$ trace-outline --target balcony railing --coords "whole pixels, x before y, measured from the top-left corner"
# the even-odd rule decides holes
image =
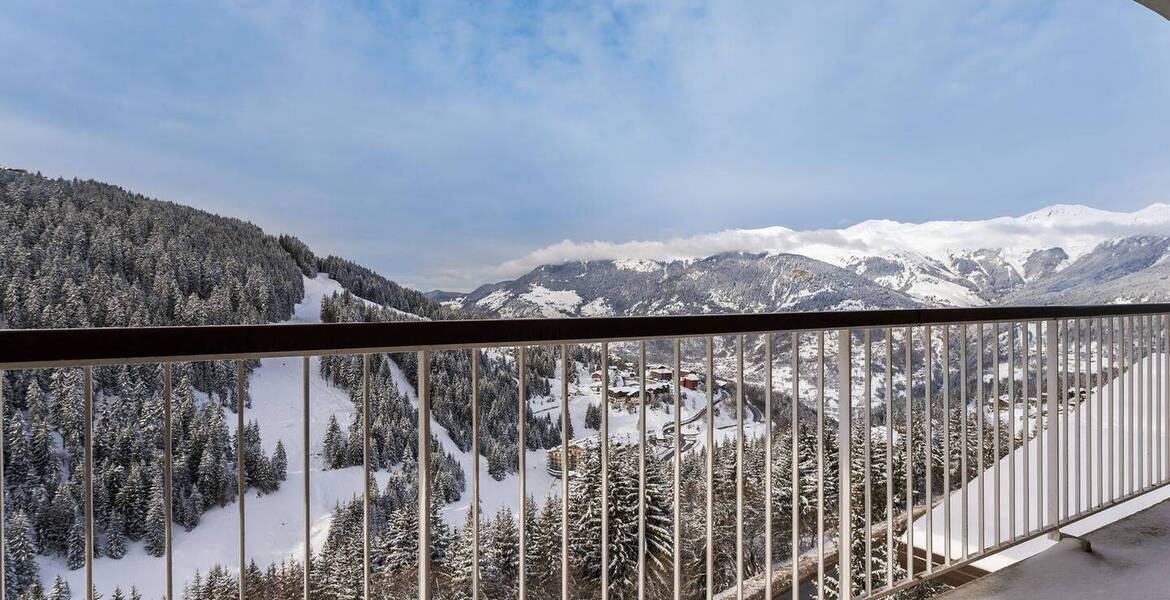
[[[787,314],[72,330],[0,330],[0,371],[74,367],[84,369],[84,506],[86,598],[94,595],[94,368],[112,365],[162,364],[164,386],[165,598],[175,598],[172,568],[172,367],[180,362],[235,361],[236,428],[244,431],[245,360],[268,357],[303,358],[304,565],[311,565],[309,416],[311,356],[362,355],[362,414],[369,414],[371,356],[413,352],[417,359],[418,465],[431,465],[431,358],[436,352],[471,351],[471,507],[480,501],[480,351],[545,346],[557,354],[561,432],[570,430],[570,350],[577,346],[599,347],[599,437],[595,447],[600,468],[597,581],[585,581],[571,567],[570,485],[577,485],[572,469],[560,472],[559,596],[709,598],[716,596],[799,598],[804,581],[820,596],[880,598],[945,576],[1165,485],[1170,475],[1170,304],[839,312]],[[630,506],[612,506],[611,474],[616,453],[610,434],[610,364],[615,355],[636,363],[640,388],[637,440],[623,440],[624,452],[636,451],[638,484],[636,528],[636,556],[615,553],[614,515]],[[417,469],[417,587],[406,593],[420,597],[491,597],[481,586],[481,516],[471,509],[472,571],[466,590],[452,591],[433,560],[433,473]],[[658,456],[649,449],[646,397],[648,350],[672,371],[670,418]],[[362,598],[375,597],[376,565],[372,564],[370,421],[363,418]],[[247,541],[266,532],[246,529],[244,443],[235,446],[239,532],[238,595],[248,595]],[[519,451],[519,556],[514,595],[529,597],[525,510],[529,495],[525,452]],[[665,467],[670,524],[647,524],[648,470]],[[683,366],[701,374],[705,413],[690,415],[698,431],[683,433]],[[519,392],[517,438],[524,448],[527,407],[525,352],[514,354]],[[720,442],[731,448],[734,481],[717,480]],[[683,462],[689,452],[701,457],[703,482],[684,481]],[[684,487],[701,490],[699,514],[683,514]],[[733,435],[716,431],[716,412],[734,417]],[[750,439],[744,424],[749,412],[767,424]],[[744,456],[763,444],[763,473]],[[303,596],[313,595],[310,568],[304,568]],[[634,573],[632,587],[613,580],[618,571]],[[560,457],[570,456],[570,436],[561,435]],[[716,544],[731,528],[734,548]],[[734,507],[717,506],[720,497],[732,497]]]

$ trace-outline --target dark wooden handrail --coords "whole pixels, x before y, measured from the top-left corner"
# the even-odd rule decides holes
[[[697,337],[806,330],[1029,321],[1170,313],[1170,303],[1122,305],[956,308],[679,316],[423,321],[376,323],[240,325],[218,326],[17,330],[0,330],[0,369],[203,360],[373,352],[402,352],[439,349]]]

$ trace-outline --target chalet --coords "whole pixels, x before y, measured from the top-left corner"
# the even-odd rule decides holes
[[[681,378],[680,382],[683,387],[690,390],[697,390],[701,382],[701,377],[694,373],[688,373],[686,376]]]
[[[656,365],[646,369],[646,376],[647,380],[662,381],[672,381],[674,376],[673,370],[670,368],[663,365]]]
[[[567,466],[569,471],[574,471],[587,455],[590,446],[597,442],[592,438],[583,438],[576,440],[571,440],[568,445],[568,455]],[[547,464],[549,472],[560,472],[562,469],[562,446],[557,446],[547,451]]]
[[[629,409],[635,409],[639,406],[641,388],[640,384],[636,383],[632,385],[616,386],[610,386],[608,397],[612,406],[616,406]],[[647,403],[658,401],[665,401],[671,398],[672,387],[669,382],[646,382],[646,399]]]
[[[562,461],[563,454],[561,446],[557,446],[546,451],[547,462],[546,468],[549,473],[556,477],[560,477],[563,462],[567,462],[567,471],[577,471],[579,467],[587,458],[591,452],[596,452],[599,445],[599,439],[595,436],[590,436],[569,441],[567,461]],[[612,437],[609,444],[611,455],[626,452],[637,447],[637,443],[632,443],[628,438],[620,437]]]

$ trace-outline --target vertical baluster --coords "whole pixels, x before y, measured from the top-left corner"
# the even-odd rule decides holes
[[[736,516],[736,600],[743,600],[743,587],[744,565],[743,546],[744,536],[743,527],[744,509],[743,505],[744,485],[744,474],[743,470],[744,454],[744,424],[743,413],[745,408],[743,391],[744,381],[744,359],[743,354],[744,336],[739,334],[736,338],[736,386],[736,463],[735,468],[736,484],[735,506]]]
[[[1156,444],[1155,425],[1155,412],[1156,402],[1154,396],[1154,386],[1155,364],[1153,344],[1154,334],[1154,321],[1152,315],[1146,315],[1145,324],[1144,354],[1149,357],[1150,361],[1143,361],[1146,378],[1146,388],[1145,399],[1147,420],[1146,429],[1146,470],[1145,489],[1152,487],[1155,477],[1155,448]]]
[[[1001,443],[1001,404],[1000,387],[1001,367],[999,338],[1001,330],[1000,325],[997,321],[993,325],[992,348],[992,367],[993,371],[992,388],[993,428],[993,453],[995,458],[993,464],[993,496],[995,500],[993,508],[993,518],[994,536],[993,545],[998,547],[1003,539],[1001,525],[1001,508],[1003,501],[1001,493],[1001,464],[1002,460]]]
[[[823,598],[825,567],[825,550],[824,546],[825,532],[825,509],[824,492],[825,474],[824,467],[825,459],[824,455],[825,373],[824,330],[817,330],[817,408],[816,412],[817,450],[817,550],[818,554],[817,571],[817,586],[818,594]]]
[[[236,432],[237,478],[239,529],[239,562],[238,595],[240,600],[244,600],[247,583],[245,569],[246,557],[245,531],[245,483],[244,440],[245,422],[244,417],[245,395],[244,380],[245,382],[244,364],[242,360],[235,360],[236,375],[237,427]]]
[[[865,583],[864,592],[867,597],[872,595],[872,581],[873,577],[872,562],[872,520],[871,465],[872,455],[871,451],[872,431],[872,349],[871,330],[867,328],[863,332],[864,397],[865,406],[863,412],[863,460],[864,464],[863,479],[864,507],[864,535],[865,555],[860,559],[864,562],[865,574]]]
[[[172,503],[173,485],[172,462],[172,412],[173,404],[172,381],[172,367],[171,363],[164,363],[163,368],[163,489],[163,512],[165,523],[163,531],[164,535],[164,600],[174,600],[173,589],[173,581],[172,522],[173,514]]]
[[[707,390],[706,429],[706,478],[706,516],[705,521],[706,543],[706,559],[705,586],[707,600],[712,600],[714,596],[715,573],[714,564],[714,527],[713,523],[714,513],[714,459],[715,451],[714,418],[715,403],[714,388],[715,375],[713,351],[714,340],[709,336],[706,340]]]
[[[1030,514],[1031,510],[1030,493],[1030,450],[1032,421],[1031,416],[1031,405],[1029,379],[1030,374],[1029,339],[1029,329],[1028,324],[1025,320],[1021,325],[1020,357],[1022,373],[1021,378],[1021,397],[1023,404],[1023,413],[1021,452],[1022,471],[1021,478],[1022,500],[1022,530],[1025,536],[1030,533]]]
[[[924,428],[925,432],[923,453],[925,461],[925,504],[926,508],[925,519],[925,568],[928,575],[933,573],[934,562],[933,539],[933,457],[934,447],[933,424],[933,333],[931,325],[926,325],[924,329],[924,348],[923,363],[926,384],[924,402]]]
[[[774,340],[773,334],[769,333],[764,335],[765,351],[765,439],[765,534],[764,579],[765,583],[764,594],[765,600],[772,600],[773,524],[773,409],[772,401],[773,375],[772,353]]]
[[[894,586],[893,565],[895,554],[893,530],[894,530],[893,487],[893,455],[894,451],[893,442],[894,421],[893,408],[893,329],[888,327],[884,329],[885,345],[885,425],[886,435],[885,444],[886,462],[885,466],[886,490],[886,545],[887,555],[885,584],[889,587]]]
[[[85,600],[94,600],[95,593],[93,581],[93,567],[95,539],[94,535],[93,462],[94,447],[93,442],[93,394],[92,367],[83,367],[84,386],[83,384],[85,420],[84,444],[85,442],[83,474],[85,499],[84,515],[85,525]],[[241,542],[241,558],[242,556],[242,540]]]
[[[1161,404],[1161,395],[1162,363],[1159,359],[1158,355],[1161,345],[1161,316],[1151,316],[1151,367],[1155,372],[1152,392],[1150,398],[1153,406],[1154,424],[1154,431],[1153,438],[1155,442],[1153,447],[1155,464],[1154,466],[1152,483],[1161,482],[1162,464],[1162,455],[1161,451],[1162,441],[1161,416],[1162,409]]]
[[[1073,475],[1070,479],[1073,486],[1073,501],[1075,513],[1079,515],[1082,509],[1081,502],[1081,470],[1082,464],[1081,460],[1082,440],[1081,430],[1082,420],[1081,404],[1082,400],[1081,373],[1081,322],[1079,318],[1073,321],[1074,334],[1069,342],[1074,354],[1074,368],[1072,385],[1073,389],[1073,402],[1074,406],[1070,406],[1070,413],[1075,409],[1075,417],[1071,417],[1073,426]]]
[[[1087,405],[1092,381],[1092,321],[1078,319],[1078,359],[1083,353],[1083,371],[1078,364],[1078,405],[1077,418],[1078,428],[1082,430],[1083,447],[1078,445],[1078,460],[1083,456],[1084,473],[1080,473],[1082,463],[1078,463],[1078,472],[1083,481],[1085,498],[1084,503],[1084,510],[1090,510],[1093,505],[1093,464],[1092,460],[1093,440],[1093,420],[1092,407]],[[1078,508],[1080,505],[1081,483],[1078,481]]]
[[[681,501],[680,497],[681,489],[681,455],[682,449],[681,416],[681,341],[676,338],[673,343],[674,375],[674,408],[673,413],[674,423],[673,498],[673,564],[673,594],[674,600],[681,600],[682,577],[681,570]]]
[[[960,511],[962,516],[960,521],[961,535],[961,560],[966,561],[969,557],[969,523],[970,519],[967,483],[969,476],[968,462],[969,456],[968,425],[968,384],[967,361],[968,330],[966,324],[959,324],[960,377],[960,420],[961,438],[960,479],[961,501]]]
[[[471,572],[472,600],[479,600],[480,596],[480,501],[481,497],[480,476],[480,406],[480,349],[471,348],[472,368],[471,398],[472,422],[472,503],[471,507],[472,547],[472,567]],[[568,463],[568,429],[566,420],[568,399],[567,392],[567,370],[562,370],[562,446],[561,463],[562,483],[566,484],[562,489],[562,519],[563,535],[561,560],[562,572],[562,599],[568,599],[564,594],[566,581],[564,577],[566,561],[567,541],[567,499]],[[566,362],[568,358],[562,344],[562,357]]]
[[[906,408],[905,421],[905,449],[906,463],[905,467],[906,507],[905,515],[906,523],[906,541],[905,545],[908,576],[908,580],[914,580],[914,574],[913,493],[913,445],[912,441],[913,421],[912,391],[913,373],[912,350],[912,329],[908,325],[904,330],[903,339],[905,362],[904,378],[905,382],[905,404]]]
[[[853,531],[851,518],[852,482],[851,442],[852,438],[852,361],[851,334],[847,328],[838,331],[838,373],[839,377],[838,392],[838,419],[839,431],[838,435],[839,451],[838,457],[839,473],[838,533],[839,573],[839,599],[848,600],[852,599],[852,571],[851,538]]]
[[[608,599],[609,575],[608,571],[609,557],[609,471],[608,467],[609,455],[609,435],[608,431],[609,421],[609,401],[608,397],[609,383],[609,354],[608,343],[601,342],[601,360],[602,382],[600,390],[600,405],[601,409],[600,432],[601,494],[601,599]]]
[[[1108,317],[1109,340],[1108,345],[1109,356],[1108,409],[1110,422],[1108,443],[1109,447],[1109,458],[1107,462],[1108,476],[1109,502],[1113,502],[1117,494],[1116,480],[1121,476],[1115,476],[1118,465],[1116,465],[1119,456],[1118,445],[1121,439],[1121,435],[1115,435],[1115,431],[1122,423],[1116,411],[1120,409],[1121,404],[1117,398],[1118,380],[1117,372],[1116,321],[1113,317]]]
[[[1035,376],[1036,410],[1036,523],[1038,528],[1044,528],[1045,484],[1044,472],[1045,464],[1044,444],[1045,436],[1045,425],[1044,421],[1046,410],[1044,388],[1044,359],[1043,348],[1044,338],[1042,321],[1036,321],[1035,326],[1035,349],[1036,371]]]
[[[1137,406],[1134,416],[1134,431],[1136,436],[1135,445],[1137,456],[1137,467],[1134,472],[1134,492],[1141,491],[1145,486],[1145,406],[1145,377],[1145,366],[1142,359],[1143,350],[1142,343],[1145,337],[1145,318],[1141,316],[1136,316],[1134,326],[1134,371],[1136,375],[1136,384],[1134,388],[1134,402]]]
[[[986,549],[986,493],[985,448],[985,407],[984,380],[985,330],[984,323],[978,323],[976,340],[977,346],[976,370],[978,375],[976,385],[976,426],[978,430],[977,450],[978,506],[978,533],[979,553],[983,554]]]
[[[1152,345],[1153,341],[1153,318],[1147,314],[1144,318],[1143,358],[1143,369],[1145,376],[1143,402],[1145,406],[1146,422],[1144,428],[1145,468],[1144,489],[1148,489],[1152,486],[1154,477],[1154,449],[1155,445],[1154,418],[1154,366]],[[1151,360],[1144,360],[1147,356]]]
[[[4,433],[4,401],[3,384],[5,372],[0,369],[0,599],[7,598],[6,587],[6,556],[7,540],[5,526],[7,518],[4,501],[6,476],[4,467],[5,461],[4,448],[5,444],[3,439]],[[169,596],[166,600],[172,600]]]
[[[371,490],[372,469],[370,464],[371,452],[370,440],[371,436],[371,412],[370,395],[371,379],[370,375],[371,363],[371,354],[363,354],[362,397],[362,446],[363,466],[362,513],[363,528],[362,532],[363,572],[362,580],[363,590],[363,598],[371,598],[372,526],[372,505],[373,501]],[[429,469],[429,463],[420,463],[418,467],[420,471]]]
[[[1097,376],[1095,402],[1097,427],[1095,431],[1096,435],[1096,476],[1097,502],[1095,506],[1099,506],[1105,504],[1104,483],[1105,478],[1104,467],[1104,431],[1106,424],[1103,407],[1105,402],[1104,395],[1104,376],[1105,372],[1104,363],[1105,354],[1103,344],[1104,339],[1103,328],[1103,322],[1101,318],[1096,318],[1095,323],[1096,353],[1096,372]]]
[[[1070,509],[1071,489],[1070,455],[1071,435],[1069,419],[1070,407],[1070,400],[1068,392],[1071,367],[1069,357],[1070,344],[1069,337],[1069,321],[1062,319],[1060,323],[1059,340],[1060,361],[1062,365],[1060,381],[1060,398],[1062,403],[1061,418],[1061,425],[1062,459],[1061,472],[1063,476],[1061,483],[1061,518],[1066,519],[1071,517]]]
[[[950,324],[943,326],[942,346],[943,392],[942,396],[943,408],[942,418],[943,428],[944,461],[943,488],[944,523],[943,521],[945,546],[944,551],[944,564],[950,565],[952,560],[951,499],[951,444],[950,417],[951,413],[950,400]]]
[[[1144,361],[1146,330],[1146,320],[1144,316],[1140,315],[1136,317],[1135,346],[1136,375],[1137,381],[1136,390],[1137,409],[1136,413],[1137,425],[1136,429],[1137,437],[1136,445],[1137,451],[1137,479],[1138,483],[1135,491],[1139,492],[1145,489],[1147,481],[1146,472],[1148,467],[1147,454],[1148,450],[1146,420],[1148,412],[1146,405],[1146,381],[1147,369]]]
[[[569,470],[568,466],[569,452],[569,432],[571,428],[569,385],[570,367],[572,360],[566,344],[561,344],[560,350],[561,358],[561,430],[562,434],[561,447],[561,548],[560,559],[561,579],[560,584],[562,600],[568,600],[569,594]],[[478,575],[478,560],[476,560],[476,572]],[[477,593],[472,600],[478,600]],[[475,470],[478,474],[478,462]],[[478,491],[476,497],[478,507]]]
[[[526,422],[527,408],[526,385],[526,348],[520,346],[517,350],[518,378],[518,450],[519,488],[518,543],[518,600],[526,600],[527,596],[526,581],[527,563],[527,521],[528,505],[526,471]],[[608,497],[607,493],[603,490],[603,496]],[[607,396],[607,390],[603,390],[603,394]],[[603,479],[607,476],[603,472]],[[603,455],[608,453],[603,450]],[[602,562],[607,565],[607,560]]]
[[[1008,452],[1007,450],[1008,470],[1008,520],[1009,526],[1008,539],[1012,541],[1016,539],[1017,528],[1016,519],[1015,450],[1016,430],[1015,405],[1016,407],[1015,386],[1015,334],[1016,326],[1015,322],[1009,322],[1007,330],[1008,370],[1007,375],[1008,411],[1007,430]]]
[[[432,525],[430,521],[431,485],[431,471],[428,467],[431,461],[430,430],[430,415],[431,399],[429,387],[429,350],[418,351],[417,358],[418,438],[417,442],[418,470],[418,577],[418,600],[428,600],[432,599],[431,570],[431,539]],[[523,374],[519,379],[523,382]]]
[[[1050,319],[1046,324],[1046,374],[1047,390],[1046,409],[1048,438],[1047,445],[1048,476],[1047,481],[1047,515],[1046,526],[1055,526],[1059,520],[1058,510],[1060,497],[1059,484],[1059,456],[1058,449],[1060,440],[1058,398],[1058,372],[1059,361],[1058,338],[1058,322]]]
[[[311,562],[312,558],[311,533],[310,488],[311,481],[310,452],[310,356],[305,356],[302,361],[302,470],[304,475],[302,491],[303,512],[303,557],[302,590],[303,600],[309,600],[311,584]],[[168,515],[168,524],[170,520]]]
[[[1161,319],[1162,325],[1162,333],[1161,344],[1162,358],[1161,362],[1163,378],[1159,385],[1162,396],[1160,404],[1162,411],[1162,437],[1161,435],[1163,458],[1163,479],[1170,479],[1170,440],[1165,439],[1170,435],[1170,315],[1163,315]]]
[[[1123,330],[1126,376],[1125,386],[1126,390],[1125,396],[1127,405],[1127,455],[1126,468],[1127,476],[1126,495],[1131,495],[1136,488],[1137,480],[1135,468],[1136,411],[1135,401],[1136,397],[1135,389],[1134,330],[1134,320],[1132,316],[1125,317],[1126,322],[1124,332]]]
[[[639,480],[638,521],[638,571],[637,592],[639,600],[645,600],[646,558],[646,531],[645,527],[646,515],[646,416],[646,342],[642,340],[639,344],[639,397],[638,418],[639,440],[638,472]]]
[[[800,600],[799,577],[799,560],[801,552],[799,532],[800,524],[799,467],[799,416],[800,396],[799,392],[800,374],[799,332],[792,332],[790,340],[791,352],[791,424],[791,496],[791,543],[792,547],[790,564],[791,572],[790,576],[792,600]]]

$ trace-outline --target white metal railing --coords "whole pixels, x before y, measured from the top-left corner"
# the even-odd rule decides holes
[[[820,596],[881,598],[929,581],[934,586],[973,564],[1164,486],[1170,473],[1170,392],[1167,308],[1137,306],[1045,315],[1045,309],[867,314],[831,327],[732,321],[696,336],[685,326],[674,335],[620,332],[622,320],[606,320],[597,338],[557,333],[516,344],[517,412],[517,571],[485,589],[481,467],[481,352],[508,342],[440,343],[414,348],[398,339],[362,348],[361,414],[370,415],[371,363],[385,352],[413,352],[417,361],[417,575],[415,587],[387,585],[372,556],[376,553],[370,419],[363,419],[362,597],[480,597],[513,596],[685,598],[801,596],[802,583]],[[538,492],[559,492],[556,581],[532,585],[530,547],[530,482],[526,454],[529,401],[525,347],[542,346],[558,355],[558,401],[561,432],[572,429],[571,403],[596,401],[601,413],[595,459],[600,469],[596,529],[600,566],[583,568],[572,544],[574,523],[591,523],[572,502],[575,486],[586,485],[587,467],[569,471],[570,436],[562,434],[560,484]],[[433,487],[432,450],[430,359],[435,352],[471,352],[471,570],[467,582],[455,583],[444,557],[434,557]],[[669,460],[648,456],[646,388],[648,353],[673,368]],[[642,393],[637,407],[636,442],[624,437],[619,451],[610,430],[609,370],[612,360],[636,364]],[[310,516],[310,355],[350,352],[344,344],[288,351],[303,357],[304,539],[302,594],[316,598]],[[86,598],[94,595],[93,366],[83,366],[85,408],[84,501]],[[167,355],[126,357],[129,363],[160,362],[164,379],[163,467],[166,521],[172,523],[172,367]],[[244,443],[235,445],[239,531],[238,598],[265,597],[248,583]],[[637,505],[633,528],[615,501],[612,479],[632,447],[637,447]],[[596,399],[569,384],[575,364],[570,349],[581,344],[596,347],[602,380]],[[199,360],[235,360],[236,431],[244,431],[245,359],[282,354],[278,347],[251,352],[198,355]],[[705,401],[700,443],[684,450],[683,413],[699,392]],[[0,362],[7,370],[77,365],[85,359]],[[165,599],[174,598],[171,524],[165,539]],[[704,374],[702,392],[684,390],[679,375],[685,365]],[[733,404],[717,407],[719,372],[730,372]],[[670,524],[649,523],[649,506],[669,506]],[[745,427],[748,410],[762,412],[763,427]],[[632,563],[623,542],[632,537],[638,545]],[[670,484],[648,488],[648,479],[662,475]],[[519,322],[516,327],[552,327],[546,322]],[[731,495],[720,476],[733,473]],[[113,356],[93,360],[94,366],[115,363]],[[701,466],[701,479],[683,479]],[[198,354],[174,351],[175,358]]]

